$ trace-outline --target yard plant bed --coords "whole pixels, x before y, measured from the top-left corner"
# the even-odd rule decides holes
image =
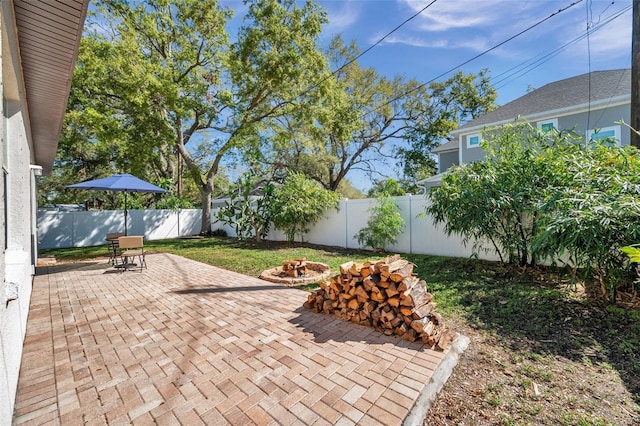
[[[449,327],[470,338],[470,343],[427,416],[425,425],[545,424],[552,425],[640,425],[640,311],[603,304],[582,284],[572,285],[560,271],[548,269],[523,269],[486,261],[403,254],[403,258],[413,262],[415,274],[425,281]],[[189,240],[179,239],[144,242],[149,251],[170,252],[227,269],[253,276],[285,259],[303,257],[328,264],[334,271],[347,261],[363,262],[373,257],[371,252],[301,244],[240,242],[230,238],[206,238]],[[75,261],[107,256],[104,247],[47,251],[43,255],[54,255],[58,261]]]

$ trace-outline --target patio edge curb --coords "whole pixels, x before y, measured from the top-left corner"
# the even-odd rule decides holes
[[[403,426],[415,426],[422,425],[431,406],[435,402],[438,393],[442,388],[450,376],[454,368],[457,364],[461,355],[466,349],[470,342],[469,338],[463,335],[459,335],[457,339],[452,344],[447,353],[438,366],[418,397],[413,407],[403,421]]]

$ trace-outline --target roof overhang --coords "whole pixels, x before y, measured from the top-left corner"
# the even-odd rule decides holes
[[[45,174],[50,174],[56,154],[74,69],[88,5],[90,0],[13,0],[20,56],[35,162],[42,167]]]

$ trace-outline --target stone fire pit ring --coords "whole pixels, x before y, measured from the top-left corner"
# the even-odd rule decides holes
[[[293,277],[284,275],[282,266],[280,266],[263,271],[259,276],[260,279],[288,286],[295,286],[323,281],[331,276],[331,271],[329,266],[323,263],[306,261],[306,268],[311,272],[303,276]]]

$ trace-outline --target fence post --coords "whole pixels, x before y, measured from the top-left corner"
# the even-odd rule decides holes
[[[412,195],[408,193],[409,199],[409,221],[408,225],[409,239],[409,253],[413,255],[413,250],[412,241],[413,243],[412,226],[413,217],[412,210]]]
[[[344,247],[348,249],[348,236],[349,232],[348,213],[348,198],[344,198],[345,206],[345,243]]]

